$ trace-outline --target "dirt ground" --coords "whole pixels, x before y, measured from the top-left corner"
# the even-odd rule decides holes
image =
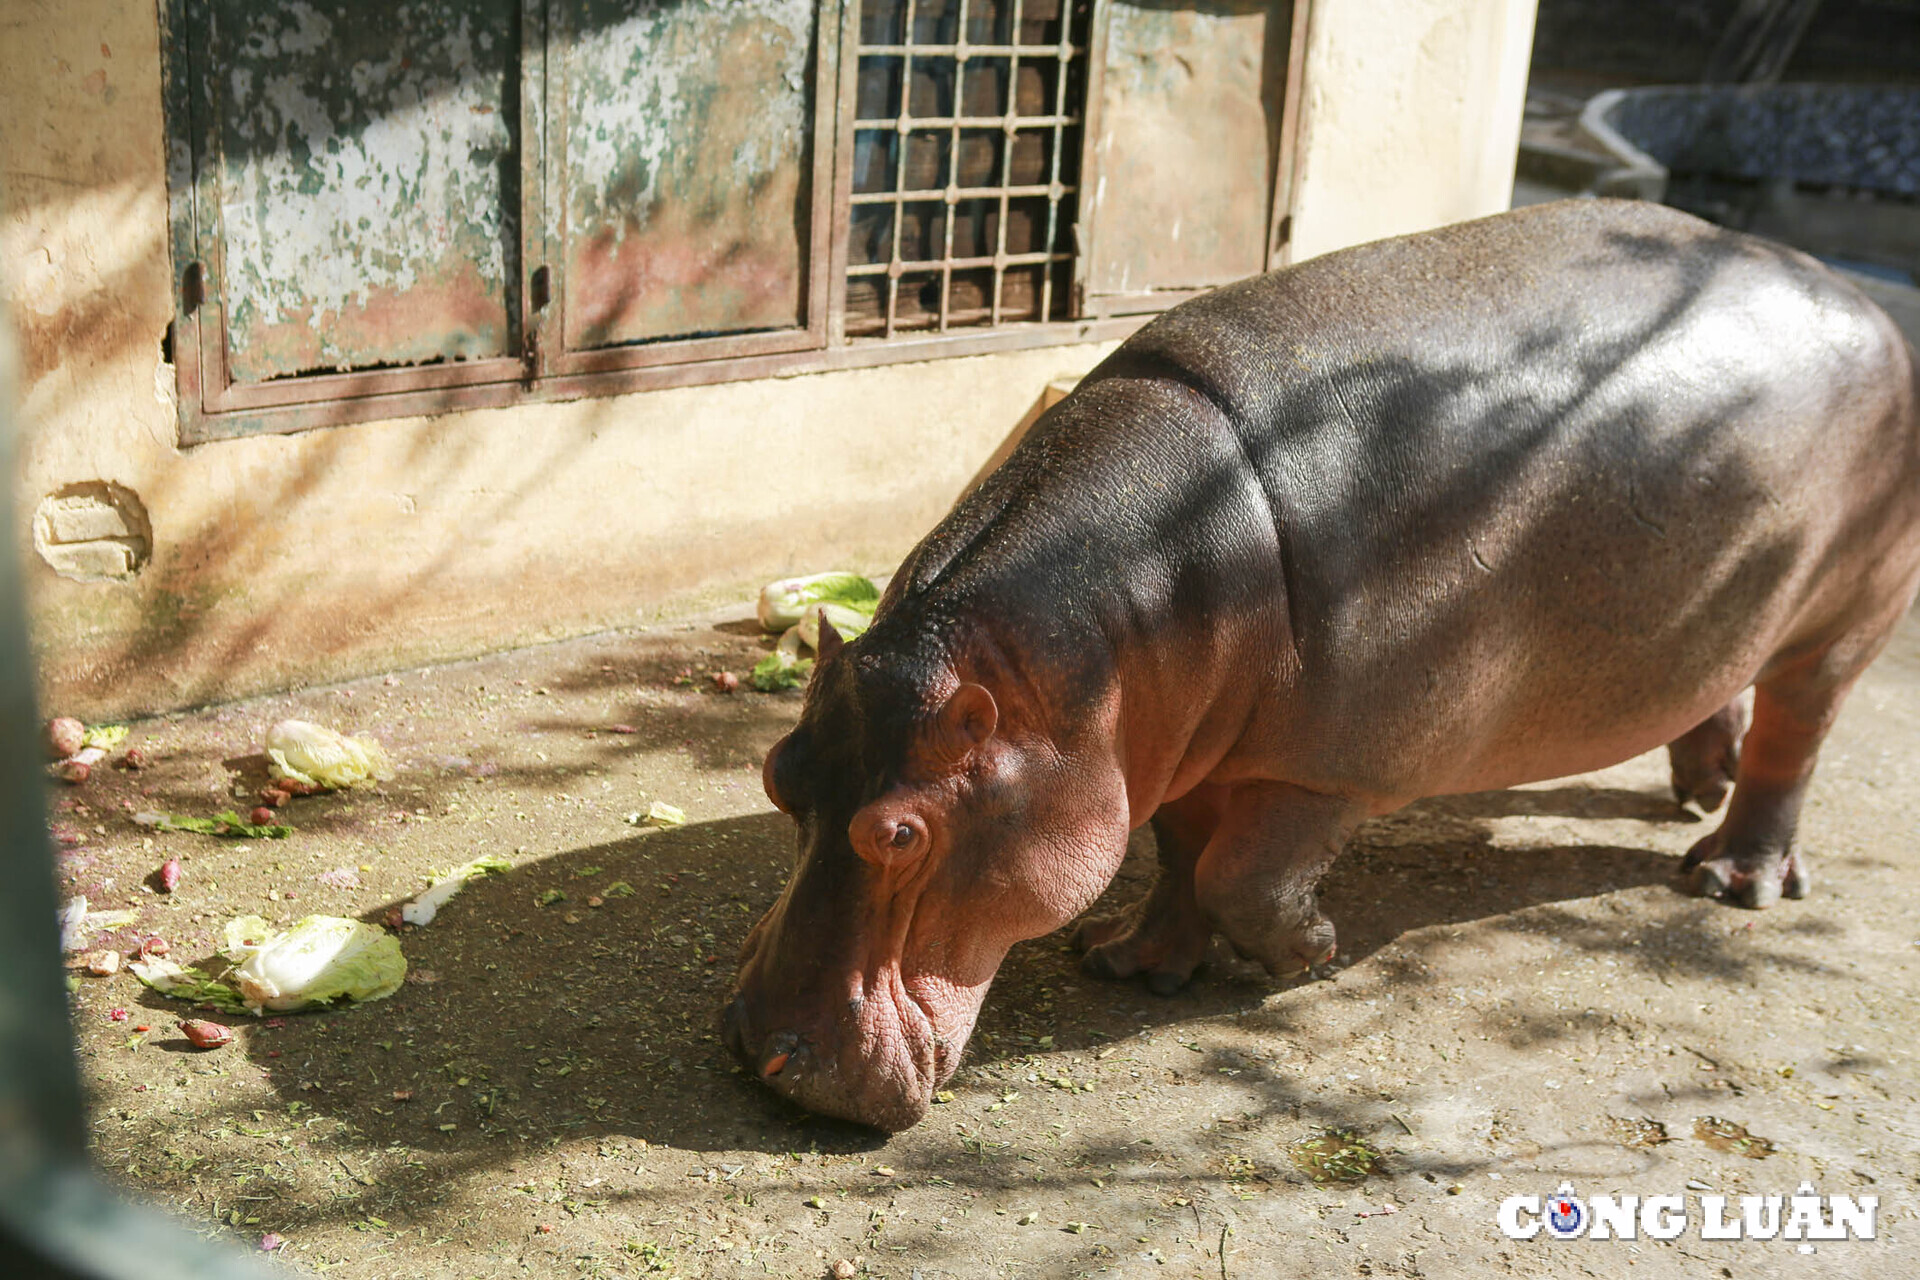
[[[135,724],[131,739],[153,763],[49,790],[65,890],[141,917],[95,944],[126,949],[159,934],[182,960],[208,956],[227,917],[338,913],[378,922],[440,870],[486,853],[514,860],[401,938],[412,972],[399,994],[361,1007],[242,1024],[228,1047],[193,1051],[173,1026],[189,1010],[119,976],[76,976],[72,1003],[99,1167],[116,1183],[253,1248],[273,1232],[281,1266],[354,1277],[681,1276],[911,1277],[1667,1275],[1909,1277],[1920,1272],[1919,884],[1920,615],[1857,688],[1827,749],[1802,828],[1816,877],[1813,897],[1757,914],[1680,896],[1668,882],[1678,856],[1707,828],[1669,800],[1663,756],[1521,790],[1434,800],[1367,825],[1332,873],[1322,896],[1344,942],[1332,969],[1283,989],[1222,954],[1177,998],[1083,976],[1060,934],[1019,946],[1001,971],[950,1099],[895,1139],[801,1113],[737,1073],[716,1037],[716,1017],[743,934],[779,891],[793,856],[790,825],[760,793],[761,754],[796,718],[800,696],[717,692],[710,671],[745,672],[765,646],[741,608],[735,615],[608,635]],[[1807,1246],[1789,1240],[1506,1240],[1494,1219],[1511,1193],[1792,1193],[1804,1179],[1823,1193],[1879,1196],[1878,1239]],[[383,741],[399,772],[378,788],[291,801],[288,839],[233,841],[135,826],[133,810],[210,815],[260,787],[263,730],[286,715],[316,720]],[[1139,895],[1151,868],[1145,833],[1101,910]],[[631,825],[657,799],[686,810],[678,830]],[[171,897],[145,883],[169,855],[185,865]]]

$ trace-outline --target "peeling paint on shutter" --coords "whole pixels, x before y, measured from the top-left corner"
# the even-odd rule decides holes
[[[193,67],[198,216],[213,261],[208,298],[223,309],[227,377],[237,385],[300,375],[513,357],[518,353],[518,0],[424,0],[374,7],[347,0],[209,0],[189,6],[187,22]]]
[[[812,0],[714,0],[705,4],[666,0],[570,0],[562,6],[550,64],[564,170],[558,210],[566,350],[574,352],[661,340],[799,328],[808,324],[805,289],[814,217],[814,52],[819,13]]]

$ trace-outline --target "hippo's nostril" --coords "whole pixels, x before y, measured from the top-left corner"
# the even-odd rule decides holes
[[[771,1037],[766,1046],[768,1055],[760,1069],[761,1079],[770,1081],[784,1070],[801,1047],[799,1035],[789,1031]]]

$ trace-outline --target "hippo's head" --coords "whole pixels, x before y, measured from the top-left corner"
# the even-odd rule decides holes
[[[911,662],[888,656],[872,632],[846,646],[824,625],[821,653],[799,725],[771,749],[762,771],[767,794],[799,824],[797,864],[790,884],[745,940],[735,992],[722,1017],[725,1040],[749,1072],[808,1109],[896,1132],[918,1121],[958,1064],[987,988],[1012,944],[1059,928],[1097,899],[1119,866],[1128,830],[1125,797],[1117,766],[1051,738],[1033,708],[1009,706],[943,661]]]

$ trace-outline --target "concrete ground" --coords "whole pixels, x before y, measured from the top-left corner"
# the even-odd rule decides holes
[[[1802,826],[1816,876],[1813,896],[1757,914],[1681,896],[1668,883],[1679,856],[1708,826],[1673,806],[1660,756],[1537,787],[1430,801],[1365,826],[1324,887],[1344,947],[1335,968],[1284,989],[1221,954],[1176,998],[1083,976],[1060,934],[1019,946],[1001,971],[951,1099],[895,1139],[799,1113],[736,1072],[714,1033],[734,954],[790,868],[792,831],[760,794],[760,755],[796,718],[799,696],[718,692],[712,671],[744,672],[765,646],[741,611],[673,627],[607,635],[136,724],[130,740],[152,763],[49,789],[66,890],[139,912],[138,924],[91,941],[124,949],[157,934],[184,960],[208,956],[227,917],[339,913],[379,922],[435,869],[499,853],[514,869],[470,886],[428,927],[403,932],[409,982],[381,1003],[269,1021],[238,1018],[231,1046],[197,1052],[174,1029],[187,1009],[118,976],[77,976],[73,1006],[100,1167],[201,1230],[271,1244],[286,1267],[351,1276],[828,1276],[920,1277],[1513,1275],[1907,1277],[1920,1272],[1920,878],[1920,616],[1860,683],[1827,749]],[[377,737],[398,774],[377,788],[291,801],[286,840],[225,840],[136,826],[134,810],[210,816],[262,785],[262,731],[292,715]],[[1505,1196],[1552,1193],[1566,1180],[1582,1195],[1685,1195],[1695,1223],[1674,1240],[1507,1240],[1495,1222]],[[1703,1240],[1699,1195],[1792,1194],[1804,1180],[1821,1193],[1879,1197],[1876,1240]],[[1143,891],[1151,854],[1143,833],[1107,905]],[[684,828],[631,825],[656,800],[685,809]],[[184,864],[170,897],[144,883],[168,856]]]

